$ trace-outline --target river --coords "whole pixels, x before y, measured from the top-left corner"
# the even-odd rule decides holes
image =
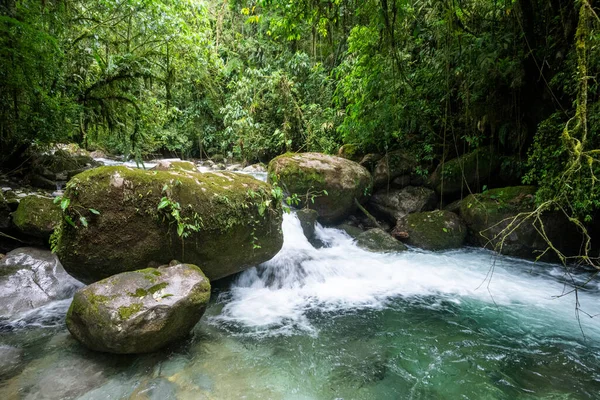
[[[70,301],[60,301],[1,324],[0,343],[17,346],[25,350],[22,373],[0,384],[0,398],[7,399],[392,399],[597,399],[600,391],[600,321],[581,314],[578,323],[574,294],[561,295],[569,291],[571,278],[558,266],[495,256],[488,251],[473,249],[436,253],[413,250],[398,254],[375,254],[360,250],[342,231],[318,226],[317,235],[322,245],[314,248],[305,237],[294,213],[284,217],[284,247],[273,260],[214,286],[210,307],[188,341],[156,354],[140,356],[101,355],[86,350],[70,337],[63,322]],[[594,281],[578,294],[581,310],[591,313],[596,310],[600,295],[598,284]],[[579,275],[572,278],[581,283],[586,276]]]

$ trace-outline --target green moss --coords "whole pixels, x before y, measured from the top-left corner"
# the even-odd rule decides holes
[[[21,200],[17,209],[13,214],[13,222],[18,229],[22,232],[33,236],[45,238],[49,237],[56,227],[60,225],[62,217],[61,211],[59,205],[53,203],[53,199],[33,195],[25,197]]]
[[[118,308],[118,311],[120,319],[123,320],[129,319],[132,315],[138,312],[142,309],[143,305],[144,304],[138,303],[134,303],[129,306],[122,306]]]
[[[140,265],[148,265],[152,262],[166,264],[173,259],[196,262],[202,261],[206,268],[219,269],[228,268],[230,272],[211,276],[223,276],[239,271],[239,265],[261,263],[273,255],[260,256],[261,252],[255,252],[255,256],[243,246],[251,243],[248,227],[253,220],[263,249],[267,249],[267,238],[277,238],[270,247],[279,250],[281,238],[278,229],[281,223],[282,211],[280,202],[272,202],[259,213],[260,207],[271,192],[270,186],[251,177],[230,173],[217,173],[205,174],[174,171],[151,171],[135,170],[124,167],[102,167],[81,173],[70,181],[65,195],[71,199],[71,206],[84,209],[94,208],[102,212],[88,230],[76,229],[65,223],[57,246],[57,253],[67,269],[81,280],[89,282],[127,270],[138,270]],[[199,232],[191,232],[183,241],[177,234],[177,228],[170,217],[156,208],[164,196],[180,205],[182,220],[203,222]],[[263,194],[254,199],[247,195],[249,190]],[[111,258],[100,257],[100,253],[111,253]],[[100,247],[104,252],[91,251]]]
[[[130,293],[130,296],[135,297],[145,297],[148,293],[148,291],[142,288],[138,288],[134,293]]]
[[[467,230],[458,217],[449,211],[436,211],[410,214],[404,217],[400,225],[409,233],[408,244],[428,250],[442,250],[456,248],[462,246],[466,238]]]
[[[148,293],[153,294],[169,286],[167,282],[163,282],[159,284],[153,286],[148,289]]]

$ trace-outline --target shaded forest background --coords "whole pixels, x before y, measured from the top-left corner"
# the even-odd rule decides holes
[[[428,175],[438,164],[485,146],[503,156],[502,173],[539,187],[537,202],[563,209],[578,220],[592,225],[600,207],[599,174],[600,94],[598,76],[600,61],[598,7],[590,0],[246,0],[214,1],[186,0],[3,0],[0,10],[0,164],[8,170],[19,164],[29,148],[43,148],[54,143],[74,142],[85,148],[140,158],[155,155],[176,155],[182,157],[221,157],[264,162],[287,151],[315,151],[335,154],[344,143],[357,154],[380,153],[403,149],[417,156],[416,174]]]

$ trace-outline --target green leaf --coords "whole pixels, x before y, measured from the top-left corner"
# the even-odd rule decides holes
[[[159,210],[163,209],[169,205],[171,204],[171,202],[168,198],[164,197],[163,197],[160,202],[157,208]]]
[[[64,211],[69,207],[70,203],[70,199],[68,198],[63,198],[61,202],[61,209]]]
[[[185,228],[184,224],[178,224],[177,231],[177,232],[180,237],[183,236],[184,230],[184,226]]]
[[[448,233],[448,229],[446,228],[441,229],[446,233]]]
[[[87,228],[88,227],[88,223],[86,218],[82,216],[79,219],[83,226]]]
[[[99,211],[92,208],[89,209],[89,210],[92,214],[99,215],[100,215],[100,212]]]
[[[72,226],[76,228],[76,226],[74,222],[71,218],[71,217],[67,215],[66,214],[64,218],[67,223]]]

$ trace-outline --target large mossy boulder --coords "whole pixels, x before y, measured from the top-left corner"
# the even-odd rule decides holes
[[[416,213],[408,215],[399,220],[393,232],[402,233],[407,233],[406,243],[412,246],[427,250],[436,251],[460,248],[465,242],[467,235],[467,228],[458,215],[448,211],[440,210],[428,212]]]
[[[429,211],[435,209],[437,204],[437,197],[434,191],[429,188],[408,186],[402,189],[387,190],[383,189],[375,193],[368,202],[368,207],[371,212],[377,216],[385,219],[395,225],[397,220],[408,214],[418,212]]]
[[[273,159],[269,165],[269,182],[278,182],[289,196],[297,195],[302,207],[306,206],[317,211],[322,222],[331,223],[342,220],[356,208],[355,199],[362,203],[366,202],[369,196],[371,188],[371,175],[365,168],[354,162],[343,158],[316,153],[303,153],[299,154],[286,154]]]
[[[30,195],[22,199],[19,204],[17,209],[13,214],[13,223],[22,234],[44,239],[48,239],[55,229],[60,225],[62,218],[61,210],[59,205],[54,203],[53,199],[34,195]]]
[[[79,174],[69,182],[63,198],[71,200],[58,236],[57,253],[68,272],[83,282],[90,283],[123,272],[136,270],[168,263],[172,258],[202,266],[204,273],[213,281],[269,260],[281,249],[283,243],[282,226],[282,208],[280,202],[273,199],[270,186],[249,176],[231,173],[195,173],[180,171],[146,171],[120,167],[102,167]]]
[[[546,241],[538,231],[542,226],[547,236],[555,247],[567,255],[578,255],[582,241],[582,237],[575,226],[560,212],[547,212],[542,214],[539,220],[532,218],[526,218],[528,214],[535,209],[535,198],[536,188],[532,186],[516,186],[489,190],[482,194],[471,195],[462,200],[460,204],[460,213],[469,230],[469,240],[471,244],[495,250],[506,255],[532,259],[536,258],[548,249],[548,245]],[[546,253],[547,259],[552,259],[554,253],[550,251]]]
[[[33,248],[19,248],[8,253],[0,262],[0,317],[9,317],[13,315],[40,307],[50,302],[70,298],[82,285],[68,274],[63,268],[57,257],[49,251]]]
[[[73,336],[90,349],[103,352],[122,354],[131,354],[152,352],[187,336],[203,315],[209,300],[211,287],[209,281],[196,265],[172,263],[172,265],[119,274],[87,286],[76,293],[66,318],[67,327]]]
[[[472,192],[477,192],[489,181],[493,174],[498,168],[500,164],[500,159],[493,151],[488,148],[481,148],[472,152],[451,160],[439,165],[432,175],[430,181],[431,184],[438,194],[449,197],[453,197]]]
[[[401,252],[408,249],[405,245],[394,238],[389,234],[383,230],[378,228],[374,228],[362,233],[356,237],[356,242],[357,246],[365,250],[373,252],[389,253],[390,252]]]

